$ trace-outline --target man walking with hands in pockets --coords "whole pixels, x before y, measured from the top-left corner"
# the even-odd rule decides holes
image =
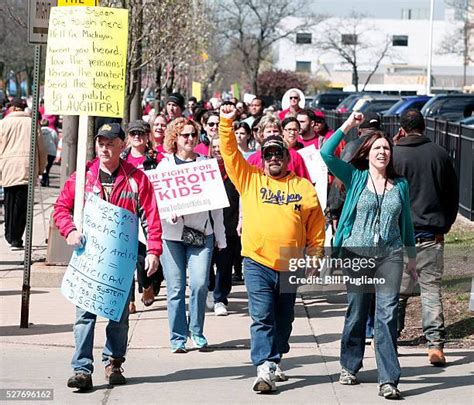
[[[286,144],[280,136],[269,136],[262,144],[263,171],[248,164],[238,149],[237,142],[233,132],[232,123],[236,116],[236,108],[232,105],[221,106],[219,133],[222,155],[227,173],[241,196],[243,215],[242,250],[246,287],[248,292],[249,312],[252,319],[251,332],[251,360],[257,368],[257,378],[253,385],[253,390],[259,392],[276,391],[275,382],[288,380],[280,367],[282,355],[289,352],[289,339],[294,318],[295,288],[288,288],[288,259],[293,255],[318,255],[322,253],[325,235],[325,220],[314,188],[308,180],[298,177],[287,169],[290,157]]]

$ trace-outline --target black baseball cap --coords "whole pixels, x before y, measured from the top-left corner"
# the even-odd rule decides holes
[[[95,139],[100,136],[104,137],[111,140],[116,138],[120,138],[122,140],[126,139],[125,138],[125,133],[122,128],[120,124],[116,123],[109,123],[102,125],[98,131],[97,136],[96,134]]]
[[[381,127],[381,122],[380,117],[377,113],[373,112],[368,112],[364,114],[364,120],[360,126],[359,127],[359,128],[366,129],[375,129],[379,130]]]
[[[288,148],[282,137],[277,135],[274,135],[267,137],[264,141],[262,145],[262,153],[267,149],[271,147],[279,148],[279,149],[283,150],[288,151]]]

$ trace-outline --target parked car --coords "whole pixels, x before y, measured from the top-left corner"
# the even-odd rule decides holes
[[[352,112],[354,106],[358,100],[365,95],[376,94],[378,93],[368,92],[354,92],[352,93],[347,93],[345,94],[349,94],[346,98],[342,100],[340,104],[336,107],[336,112],[341,113]]]
[[[311,103],[309,104],[310,108],[322,110],[334,110],[344,98],[346,98],[348,94],[347,92],[337,91],[328,91],[330,92],[325,92],[315,95]]]
[[[468,126],[474,127],[474,116],[470,116],[459,120],[457,122],[463,125]]]
[[[421,110],[421,112],[425,118],[438,118],[451,121],[455,121],[463,118],[471,116],[474,110],[474,94],[444,94],[442,95],[437,95],[427,102]]]
[[[393,105],[402,99],[398,96],[391,96],[383,95],[371,94],[369,95],[365,95],[358,99],[354,106],[352,110],[364,113],[371,112],[379,113],[388,109]]]
[[[402,97],[402,99],[393,105],[387,110],[383,112],[383,115],[400,115],[409,109],[416,109],[421,110],[421,109],[431,97],[426,95],[421,95],[419,96],[408,96]]]

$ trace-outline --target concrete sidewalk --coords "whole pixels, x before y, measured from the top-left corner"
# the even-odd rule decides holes
[[[368,345],[363,368],[359,374],[361,384],[356,386],[343,386],[338,383],[339,367],[339,345],[345,309],[345,294],[334,292],[314,293],[298,297],[290,351],[281,364],[290,378],[287,382],[278,384],[279,391],[271,395],[258,395],[250,390],[256,372],[249,360],[249,332],[250,320],[247,314],[247,300],[244,286],[238,286],[233,289],[230,299],[230,316],[216,318],[211,312],[206,315],[205,334],[213,350],[204,353],[193,350],[186,354],[172,354],[169,348],[166,300],[163,291],[154,305],[146,309],[138,302],[138,312],[130,317],[129,347],[124,368],[128,385],[112,388],[106,385],[100,360],[101,347],[104,342],[106,320],[100,319],[96,328],[95,345],[96,371],[93,377],[95,388],[91,393],[77,393],[66,387],[67,378],[72,374],[69,365],[73,350],[73,334],[74,308],[61,294],[58,288],[32,288],[30,303],[30,328],[19,329],[20,318],[23,252],[11,252],[4,240],[2,227],[0,234],[0,389],[30,388],[34,389],[47,388],[54,390],[54,404],[112,404],[154,404],[227,403],[358,404],[382,403],[386,400],[377,396],[377,374],[373,349]],[[436,368],[427,364],[426,349],[401,347],[399,351],[402,368],[400,388],[407,402],[415,404],[453,404],[472,403],[473,370],[474,350],[447,350],[449,365],[445,368]],[[41,207],[35,206],[34,257],[39,258],[46,252],[42,227]],[[58,190],[43,189],[45,196],[45,210],[49,210]]]

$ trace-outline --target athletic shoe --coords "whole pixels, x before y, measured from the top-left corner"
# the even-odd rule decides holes
[[[209,291],[207,295],[206,304],[207,309],[209,310],[213,310],[214,308],[214,298],[213,291]]]
[[[221,302],[217,302],[219,303],[214,304],[214,310],[215,316],[227,316],[228,314],[227,308],[225,304]]]
[[[342,367],[339,380],[340,384],[345,385],[354,385],[358,384],[358,381],[355,375],[351,373],[347,370],[343,368]]]
[[[275,381],[276,383],[275,370],[275,363],[266,362],[258,367],[257,370],[257,377],[253,385],[253,391],[265,393],[276,391],[276,386]]]
[[[401,394],[397,387],[393,384],[391,383],[388,383],[381,385],[379,389],[379,396],[382,396],[387,399],[399,399],[401,398]]]
[[[285,374],[282,370],[279,363],[276,366],[275,373],[275,377],[277,382],[281,382],[288,381],[289,378]]]
[[[208,347],[208,343],[206,338],[205,337],[201,335],[201,336],[193,334],[191,334],[191,338],[194,347],[200,350],[204,349]]]

